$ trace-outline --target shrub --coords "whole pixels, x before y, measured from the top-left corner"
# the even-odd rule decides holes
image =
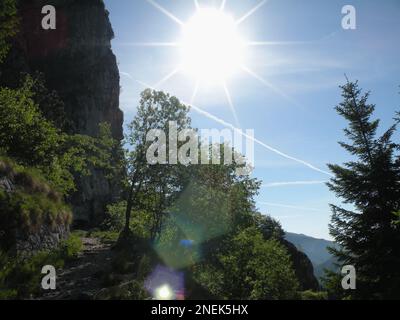
[[[0,63],[2,63],[8,52],[10,48],[9,39],[16,35],[18,28],[19,22],[17,16],[17,7],[16,0],[2,0],[0,3]]]
[[[71,210],[62,200],[61,195],[50,186],[44,179],[39,172],[33,169],[28,169],[17,165],[9,159],[4,157],[0,159],[0,177],[6,177],[12,182],[13,186],[12,192],[8,192],[0,188],[0,249],[7,251],[14,245],[15,237],[15,230],[19,230],[24,233],[36,232],[43,224],[53,227],[57,225],[70,225],[72,218]]]
[[[327,300],[328,298],[328,293],[323,291],[317,292],[310,290],[305,290],[307,291],[300,292],[301,301],[302,300]]]
[[[119,234],[118,232],[114,231],[105,231],[96,230],[88,232],[88,236],[98,238],[104,243],[114,243],[118,240]]]
[[[107,206],[106,212],[106,216],[102,224],[102,229],[104,230],[115,231],[121,231],[123,228],[125,223],[125,219],[126,201],[123,201],[113,204]]]
[[[41,290],[40,286],[42,277],[41,270],[44,265],[51,265],[56,268],[62,268],[65,262],[76,257],[82,248],[82,244],[79,237],[71,235],[69,239],[61,243],[60,247],[52,251],[46,251],[40,252],[30,257],[11,257],[0,251],[0,266],[3,266],[0,270],[0,299],[22,299],[39,294]]]
[[[212,266],[200,268],[195,274],[195,278],[205,281],[204,285],[212,294],[224,299],[276,300],[279,299],[296,299],[297,295],[298,283],[288,255],[284,247],[275,240],[264,240],[262,234],[255,228],[249,228],[243,230],[232,238],[225,241],[225,247],[217,256],[219,266],[214,271]],[[219,283],[215,283],[217,278]]]
[[[71,234],[69,238],[63,242],[62,243],[60,247],[61,253],[62,258],[68,260],[74,258],[76,258],[80,251],[82,250],[83,246],[82,242],[79,236],[75,234]]]

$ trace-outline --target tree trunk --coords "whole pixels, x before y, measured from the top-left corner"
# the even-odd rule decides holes
[[[133,197],[134,183],[132,183],[129,193],[127,201],[127,205],[125,215],[125,223],[124,232],[128,232],[129,230],[129,224],[131,216],[131,212],[133,205]]]

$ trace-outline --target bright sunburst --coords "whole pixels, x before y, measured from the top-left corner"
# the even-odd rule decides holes
[[[179,49],[181,54],[176,67],[154,85],[149,85],[141,81],[135,80],[144,86],[159,90],[162,85],[179,73],[189,75],[194,79],[194,85],[190,103],[191,107],[201,114],[237,132],[241,126],[237,115],[227,81],[235,72],[239,70],[257,80],[263,85],[294,105],[298,105],[296,101],[291,98],[265,78],[261,76],[251,69],[246,62],[246,54],[252,46],[296,45],[311,43],[302,41],[248,41],[242,37],[239,30],[241,23],[249,18],[263,6],[269,0],[259,0],[258,4],[252,8],[235,21],[226,9],[227,0],[221,0],[219,7],[200,7],[198,0],[193,0],[194,10],[192,17],[185,23],[154,0],[145,0],[178,25],[182,31],[181,40],[174,42],[152,42],[132,43],[136,46],[163,47],[175,47]],[[194,102],[199,91],[200,86],[204,85],[208,86],[217,84],[225,94],[227,103],[235,120],[235,126],[196,106]],[[283,157],[306,166],[315,171],[331,176],[331,173],[318,168],[310,163],[287,154],[253,137],[254,142],[265,149],[273,152]]]
[[[257,41],[248,41],[244,39],[239,30],[240,24],[251,16],[268,1],[262,0],[253,8],[236,20],[226,11],[226,0],[222,0],[219,7],[201,7],[197,0],[193,0],[195,11],[191,18],[185,23],[154,0],[146,0],[178,25],[182,31],[181,39],[176,42],[152,42],[136,44],[141,46],[178,47],[180,51],[180,59],[176,62],[178,66],[152,87],[158,88],[177,74],[181,73],[191,77],[195,82],[190,103],[193,105],[200,86],[219,86],[224,92],[237,126],[240,127],[239,121],[236,112],[227,83],[228,79],[237,72],[241,71],[261,82],[265,86],[286,99],[291,100],[269,82],[250,69],[246,62],[246,54],[251,46],[279,45],[292,43]]]
[[[232,75],[239,70],[244,61],[244,53],[245,45],[238,32],[236,23],[233,17],[222,11],[214,8],[200,8],[195,14],[183,27],[182,56],[182,70],[186,73],[192,76],[197,80],[209,84],[213,84],[217,83],[222,84]]]

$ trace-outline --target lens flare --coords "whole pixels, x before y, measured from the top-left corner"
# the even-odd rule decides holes
[[[159,264],[150,275],[146,278],[144,285],[145,288],[153,298],[155,300],[183,300],[185,295],[184,280],[184,274],[171,268],[166,267]]]
[[[165,284],[155,290],[155,299],[158,300],[173,300],[174,298],[174,293],[168,284]]]

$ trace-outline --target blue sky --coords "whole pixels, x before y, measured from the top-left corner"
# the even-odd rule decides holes
[[[375,116],[380,118],[382,130],[390,125],[395,111],[400,109],[400,62],[400,2],[396,0],[345,1],[333,0],[270,0],[240,24],[240,32],[249,41],[269,41],[282,43],[277,45],[255,46],[248,49],[246,65],[260,77],[273,84],[275,91],[247,73],[238,73],[227,81],[232,101],[243,129],[254,129],[256,138],[273,148],[327,171],[326,163],[342,163],[350,158],[336,142],[343,139],[343,129],[346,124],[335,112],[334,107],[341,99],[339,85],[345,82],[344,73],[352,80],[359,80],[361,88],[372,91],[370,102],[377,104]],[[181,37],[181,27],[146,0],[105,0],[115,34],[113,49],[117,57],[121,74],[121,108],[124,112],[126,124],[135,115],[139,94],[145,88],[140,82],[155,85],[179,65],[179,54],[176,47],[147,47],[134,44],[146,42],[175,42]],[[329,176],[289,159],[283,157],[256,144],[254,176],[262,180],[264,184],[257,199],[258,209],[279,219],[285,230],[329,239],[328,225],[330,218],[329,203],[341,203],[322,182],[328,180]],[[195,105],[222,120],[236,124],[223,88],[219,86],[201,86],[194,101]],[[178,73],[156,88],[169,92],[184,101],[190,101],[196,81],[186,75]],[[183,22],[188,21],[197,8],[192,0],[157,0],[159,4]],[[226,0],[225,11],[237,20],[258,4],[262,0]],[[342,8],[346,4],[354,5],[357,15],[357,30],[345,30],[341,28]],[[220,124],[192,110],[193,126],[200,128],[222,128]],[[219,6],[221,1],[198,0],[200,6]]]

